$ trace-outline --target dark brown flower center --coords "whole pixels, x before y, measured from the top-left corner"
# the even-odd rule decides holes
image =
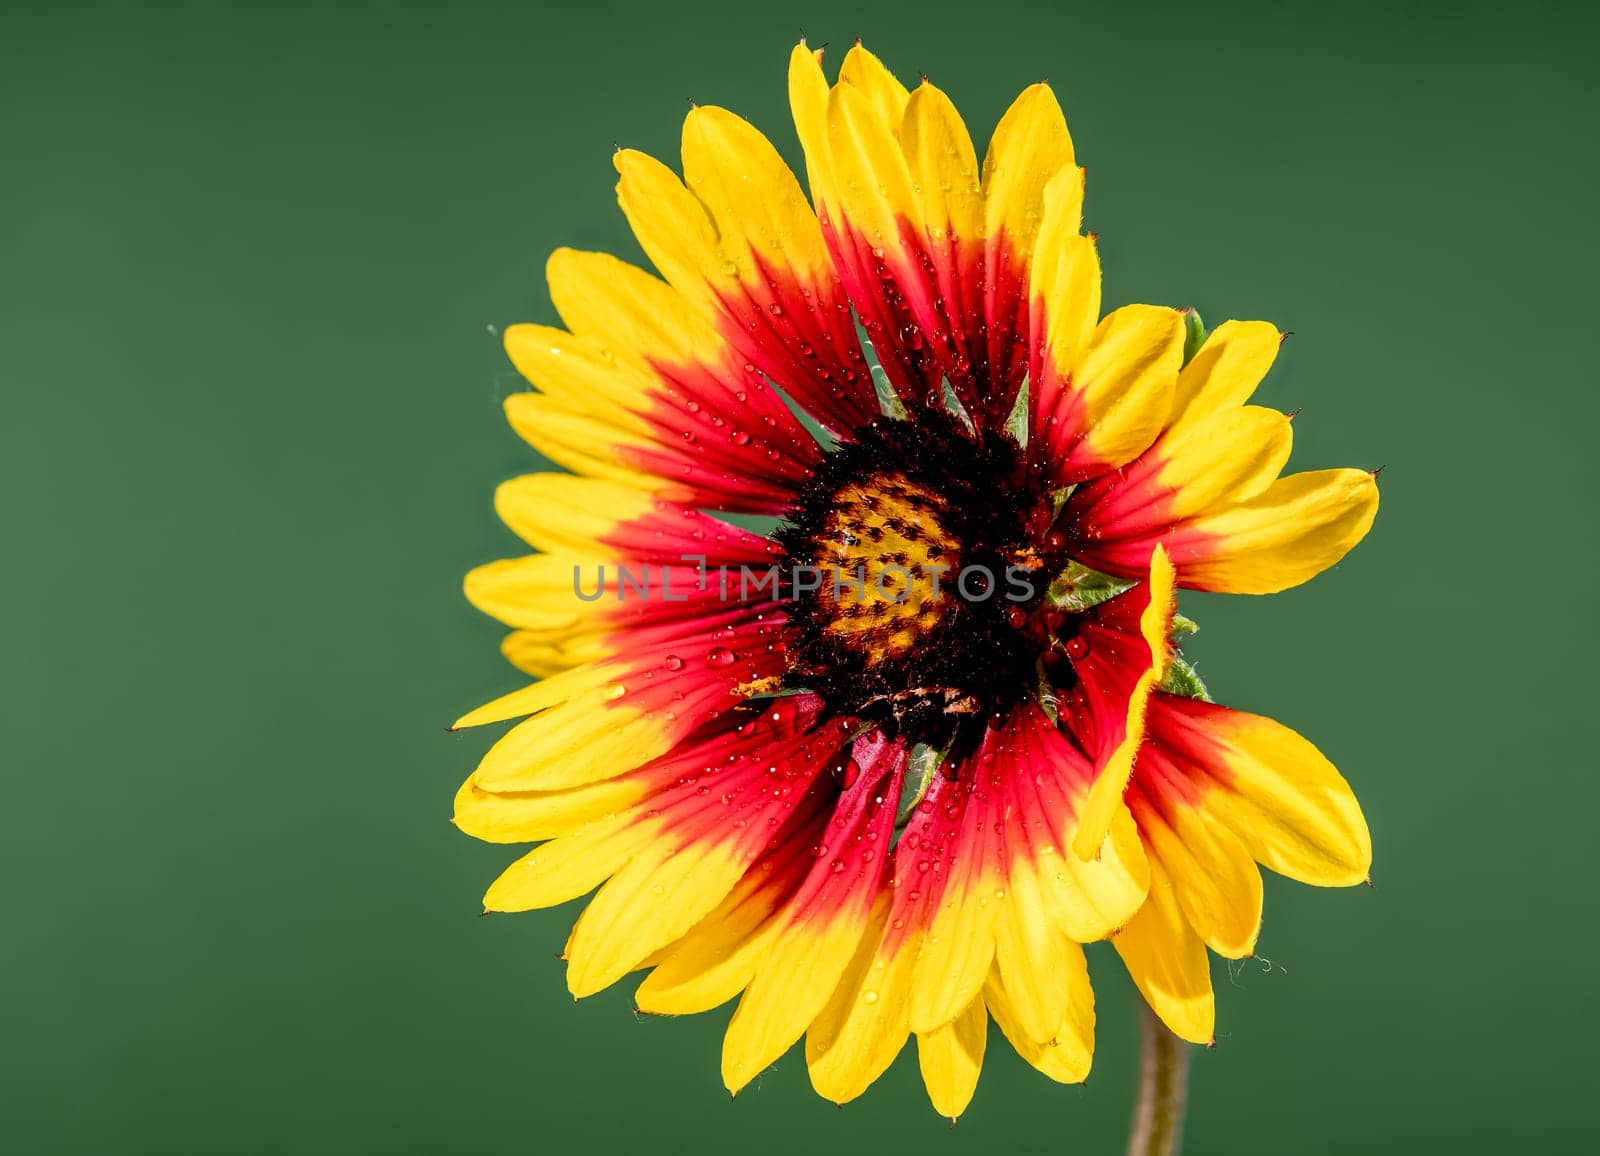
[[[828,454],[777,537],[785,552],[785,588],[797,592],[789,610],[794,632],[785,687],[819,692],[834,713],[870,719],[921,742],[948,740],[962,719],[1004,709],[1035,688],[1042,640],[1036,613],[1046,592],[1034,545],[1049,519],[1046,504],[1026,486],[1019,447],[1005,435],[974,436],[953,415],[930,408],[906,420],[880,419]]]

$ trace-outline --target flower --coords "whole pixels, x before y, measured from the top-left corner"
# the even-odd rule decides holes
[[[723,1044],[722,1077],[735,1093],[803,1036],[812,1085],[840,1103],[862,1094],[913,1035],[933,1105],[954,1118],[972,1098],[991,1016],[1024,1059],[1059,1081],[1083,1080],[1093,1051],[1093,1001],[1081,944],[1113,936],[1155,1002],[1167,991],[1148,956],[1187,945],[1162,896],[1202,888],[1149,814],[1173,811],[1146,767],[1204,773],[1165,692],[1186,668],[1171,646],[1175,587],[1259,591],[1293,585],[1338,560],[1371,524],[1377,489],[1360,470],[1276,477],[1288,454],[1288,419],[1243,404],[1278,345],[1270,326],[1222,326],[1186,361],[1193,321],[1175,309],[1133,304],[1100,317],[1099,257],[1079,224],[1084,181],[1058,104],[1046,85],[1029,87],[999,122],[982,167],[951,101],[926,81],[911,93],[858,44],[832,86],[803,42],[790,59],[790,95],[816,209],[765,136],[725,109],[695,107],[683,125],[683,176],[636,151],[617,152],[619,203],[660,278],[605,254],[558,250],[547,271],[562,329],[520,324],[505,333],[510,359],[537,389],[506,401],[516,432],[570,473],[534,473],[499,488],[497,511],[537,552],[473,570],[468,598],[513,628],[504,653],[538,681],[464,716],[458,727],[522,719],[492,746],[456,797],[457,826],[490,842],[533,843],[487,891],[486,910],[545,908],[595,891],[566,946],[568,987],[581,997],[645,969],[635,1000],[643,1012],[686,1015],[739,999]],[[1228,826],[1261,862],[1285,870],[1300,861],[1241,828],[1276,802],[1237,759],[1180,839]],[[1214,769],[1242,744],[1202,750]]]

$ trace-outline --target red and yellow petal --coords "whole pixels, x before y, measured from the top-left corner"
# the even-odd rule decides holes
[[[1226,593],[1271,594],[1299,585],[1336,564],[1365,537],[1375,518],[1379,502],[1376,480],[1370,472],[1354,469],[1334,469],[1293,474],[1276,480],[1255,496],[1182,521],[1161,531],[1116,540],[1111,530],[1080,529],[1074,556],[1088,565],[1109,573],[1131,576],[1140,572],[1157,545],[1164,546],[1177,568],[1179,584],[1186,588]]]
[[[931,281],[933,296],[915,298],[917,332],[906,336],[933,347],[956,396],[981,426],[993,426],[1007,418],[1019,382],[998,377],[990,372],[988,325],[985,312],[984,202],[981,170],[968,130],[948,96],[925,80],[910,96],[898,131],[916,196],[917,216],[904,238],[912,260],[919,261]]]
[[[776,587],[767,577],[779,550],[773,542],[688,506],[669,501],[648,490],[611,480],[549,473],[524,476],[503,484],[496,493],[496,507],[506,524],[531,544],[550,552],[489,563],[470,572],[464,585],[468,599],[480,609],[517,629],[503,647],[509,659],[520,668],[543,677],[589,662],[651,650],[674,639],[738,624],[748,616],[744,603],[779,603]]]
[[[840,787],[850,726],[845,720],[816,725],[816,700],[803,696],[768,703],[760,712],[744,712],[617,782],[600,784],[555,796],[488,797],[470,785],[463,792],[475,822],[523,827],[519,834],[551,837],[505,871],[484,896],[486,910],[515,911],[565,902],[603,883],[576,926],[567,946],[569,986],[579,996],[596,992],[637,967],[672,961],[689,987],[707,988],[703,969],[684,971],[680,940],[706,916],[753,899],[783,893],[799,862],[793,838],[818,831]],[[679,984],[677,998],[695,998]],[[573,796],[591,796],[572,806]]]
[[[1375,475],[1360,469],[1333,469],[1294,474],[1279,479],[1257,496],[1188,522],[1163,538],[1187,588],[1232,593],[1270,594],[1298,585],[1335,565],[1368,534],[1380,503]]]
[[[727,750],[702,748],[678,752],[653,771],[676,776],[672,786],[636,804],[635,821],[659,822],[660,830],[644,849],[631,857],[597,892],[576,924],[567,949],[569,987],[576,997],[604,989],[655,952],[675,942],[722,903],[736,885],[767,852],[773,832],[796,818],[807,819],[832,802],[837,789],[827,772],[842,771],[840,748],[847,732],[840,724],[822,727],[787,746],[781,741],[807,707],[779,704],[745,726],[749,733]]]
[[[806,1032],[806,1061],[812,1084],[818,1094],[841,1105],[861,1095],[890,1066],[910,1035],[909,1012],[914,955],[905,952],[885,954],[879,950],[890,918],[891,893],[879,894],[869,925],[835,991]]]
[[[913,1031],[930,1097],[942,1113],[957,1116],[972,1094],[981,1060],[982,1007],[986,1002],[1025,1058],[1059,1080],[1082,1080],[1092,1051],[1093,1001],[1081,950],[1066,932],[1097,939],[1129,920],[1144,898],[1147,877],[1136,830],[1125,812],[1094,861],[1083,864],[1064,850],[1076,823],[1074,807],[1086,795],[1093,771],[1035,704],[1028,703],[989,729],[977,752],[934,782],[908,822],[894,853],[894,872],[842,981],[807,1036],[808,1067],[818,1092],[841,1103],[856,1097],[885,1070]]]
[[[553,300],[570,332],[538,326],[513,326],[506,333],[506,347],[515,365],[541,391],[507,398],[507,415],[518,433],[552,459],[579,472],[622,481],[692,505],[770,514],[781,512],[819,459],[820,449],[758,370],[730,346],[674,288],[609,255],[558,249],[546,267]]]
[[[1063,239],[1042,233],[1048,185],[1081,193],[1082,182],[1060,107],[1046,85],[1036,85],[1025,91],[1001,119],[981,168],[967,129],[947,96],[926,81],[911,94],[859,43],[846,56],[837,84],[830,87],[821,69],[820,55],[801,44],[790,59],[790,97],[823,233],[839,273],[893,387],[907,404],[938,405],[946,381],[978,427],[996,428],[1007,419],[1029,365],[1030,261],[1053,261]],[[1074,235],[1079,224],[1075,211],[1069,214]]]
[[[1147,719],[1149,743],[1160,753],[1146,772],[1142,754],[1138,776],[1143,790],[1166,798],[1168,807],[1184,806],[1229,829],[1252,858],[1282,875],[1317,886],[1349,886],[1367,879],[1372,851],[1369,832],[1358,802],[1346,781],[1316,747],[1296,732],[1268,718],[1193,699],[1159,693],[1153,697]]]
[[[1074,189],[1081,210],[1083,176],[1075,161],[1074,148],[1060,106],[1048,85],[1040,83],[1023,90],[997,124],[983,164],[985,229],[984,314],[988,342],[987,359],[991,380],[1009,385],[1002,420],[1029,361],[1032,265],[1054,256],[1058,246],[1079,232],[1079,213],[1070,206]]]
[[[477,767],[474,780],[485,790],[500,792],[564,789],[616,776],[669,751],[706,719],[731,710],[745,699],[739,688],[778,677],[784,669],[782,616],[760,608],[747,608],[728,624],[662,640],[638,638],[625,655],[562,672],[467,713],[454,725],[464,727],[528,716],[494,744]]]
[[[755,128],[725,109],[707,107],[692,109],[683,127],[683,180],[659,162],[628,149],[616,155],[619,202],[643,248],[666,279],[694,303],[741,356],[770,378],[826,426],[841,432],[878,414],[878,403],[842,286],[833,268],[816,218],[795,178],[769,141]]]
[[[1292,424],[1287,416],[1265,407],[1243,406],[1224,410],[1168,431],[1145,453],[1121,469],[1092,478],[1071,495],[1066,523],[1077,538],[1088,544],[1084,552],[1093,556],[1100,541],[1157,537],[1176,524],[1256,496],[1273,483],[1289,459],[1292,445]]]
[[[1147,708],[1145,741],[1128,792],[1128,802],[1150,855],[1151,891],[1145,907],[1113,940],[1149,1004],[1176,1034],[1194,1042],[1208,1042],[1215,1016],[1204,948],[1233,959],[1252,954],[1261,919],[1261,883],[1256,861],[1298,880],[1321,885],[1348,885],[1365,880],[1371,857],[1370,839],[1357,802],[1344,779],[1308,741],[1275,721],[1194,699],[1156,692]]]
[[[552,905],[586,893],[654,842],[674,843],[690,833],[705,838],[747,839],[749,811],[765,806],[798,807],[824,765],[845,743],[839,725],[816,727],[817,701],[809,696],[796,696],[766,703],[761,711],[728,712],[668,755],[593,784],[547,791],[503,791],[471,779],[458,797],[458,824],[495,831],[500,841],[550,840],[510,867],[492,887],[485,905],[494,910],[521,910]],[[726,808],[726,824],[709,805],[713,801]],[[761,830],[763,844],[771,833]]]
[[[939,332],[927,323],[936,315],[936,282],[920,259],[923,242],[917,193],[899,135],[908,95],[874,56],[858,45],[848,53],[838,83],[830,88],[821,71],[820,55],[801,45],[792,53],[790,68],[790,99],[797,131],[806,157],[817,214],[832,258],[856,313],[893,388],[905,401],[921,405],[929,394],[937,396],[942,375],[940,358],[925,334]]]
[[[1235,960],[1253,954],[1261,923],[1263,894],[1260,872],[1245,846],[1227,827],[1205,811],[1200,801],[1185,796],[1157,743],[1148,741],[1140,753],[1138,766],[1126,798],[1149,855],[1171,881],[1183,917],[1212,951]]]
[[[814,814],[796,817],[770,842],[768,851],[749,869],[721,903],[680,940],[669,947],[635,993],[635,1002],[641,1012],[681,1016],[711,1010],[734,998],[750,984],[763,953],[782,926],[781,914],[811,869],[812,851],[825,831],[829,815],[825,807]]]
[[[976,752],[945,775],[937,775],[909,819],[895,853],[890,922],[878,950],[885,960],[905,952],[915,957],[907,1015],[911,1031],[929,1031],[951,1021],[979,994],[1000,945],[1008,947],[1006,965],[1018,987],[1050,982],[1046,975],[1015,976],[1022,963],[1012,949],[1017,938],[1042,940],[1052,931],[1085,941],[1106,936],[1132,915],[1144,898],[1146,880],[1142,849],[1126,812],[1108,827],[1092,857],[1082,861],[1068,852],[1092,781],[1092,768],[1053,726],[1036,703],[1028,701],[988,728]]]
[[[1075,638],[1068,641],[1068,653],[1072,655],[1073,684],[1059,695],[1060,724],[1095,767],[1095,778],[1083,808],[1073,848],[1080,859],[1095,855],[1122,800],[1143,731],[1144,710],[1152,690],[1163,679],[1169,659],[1171,622],[1175,610],[1174,569],[1160,548],[1151,553],[1148,580],[1084,613]]]
[[[669,501],[655,492],[610,481],[543,472],[504,482],[495,492],[496,511],[509,528],[537,549],[611,561],[696,564],[685,559],[704,558],[709,566],[768,565],[776,559],[777,549],[769,539],[729,524],[690,505]]]
[[[1070,496],[1061,524],[1074,539],[1073,555],[1085,564],[1110,573],[1132,577],[1141,576],[1156,545],[1164,545],[1177,568],[1179,586],[1234,593],[1274,593],[1305,581],[1336,563],[1365,536],[1377,512],[1378,494],[1375,477],[1361,470],[1327,470],[1277,477],[1289,458],[1292,436],[1289,418],[1269,409],[1244,405],[1275,358],[1280,339],[1274,327],[1258,322],[1229,322],[1219,327],[1178,377],[1170,422],[1153,446],[1123,468],[1091,478]]]
[[[1079,304],[1045,299],[1036,311],[1045,328],[1033,391],[1029,459],[1057,487],[1077,483],[1129,463],[1156,441],[1169,416],[1183,349],[1183,316],[1174,309],[1147,305],[1128,305],[1106,316],[1082,344],[1077,346]],[[1056,259],[1053,293],[1077,294],[1088,276],[1079,267],[1093,255],[1076,244]],[[1058,315],[1065,334],[1056,331]]]
[[[854,780],[838,799],[807,874],[789,902],[728,1027],[723,1046],[722,1072],[725,1085],[735,1094],[786,1051],[820,1015],[846,973],[871,922],[871,913],[881,887],[908,748],[880,737],[856,745],[852,754]]]

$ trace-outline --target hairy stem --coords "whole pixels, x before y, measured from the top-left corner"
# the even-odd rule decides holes
[[[1186,1105],[1189,1052],[1188,1046],[1166,1028],[1141,996],[1141,1055],[1139,1087],[1127,1150],[1128,1156],[1177,1156],[1181,1146],[1184,1113]]]

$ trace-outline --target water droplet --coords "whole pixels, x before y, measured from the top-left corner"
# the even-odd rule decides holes
[[[729,649],[725,647],[718,647],[711,650],[707,656],[707,662],[714,666],[724,667],[732,664],[736,659],[736,655]]]
[[[663,666],[669,671],[675,672],[684,668],[684,660],[680,657],[674,654],[668,654],[663,661]]]

